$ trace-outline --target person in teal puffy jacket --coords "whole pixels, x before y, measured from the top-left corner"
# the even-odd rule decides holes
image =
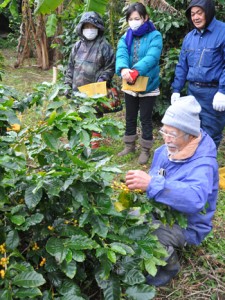
[[[124,79],[127,83],[131,85],[135,83],[138,76],[143,76],[148,77],[148,81],[146,90],[142,92],[137,92],[128,90],[124,90],[125,94],[126,116],[126,127],[125,134],[123,139],[125,143],[125,149],[117,155],[122,156],[135,151],[135,142],[137,138],[137,122],[139,110],[142,130],[142,134],[140,139],[140,143],[142,148],[141,153],[138,160],[140,164],[146,164],[149,158],[149,152],[152,146],[153,141],[152,114],[153,108],[156,98],[156,96],[160,94],[159,89],[159,62],[162,49],[162,37],[160,32],[158,31],[150,20],[145,7],[142,3],[134,3],[129,6],[126,13],[126,21],[128,22],[129,28],[119,41],[116,56],[116,73]]]

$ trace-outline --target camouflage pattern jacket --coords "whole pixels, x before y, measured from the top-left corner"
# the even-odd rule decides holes
[[[79,86],[100,81],[105,81],[109,84],[114,74],[115,70],[115,57],[113,49],[103,36],[104,28],[103,22],[101,18],[97,13],[93,12],[86,12],[82,17],[79,23],[76,28],[77,33],[80,38],[80,40],[76,42],[71,52],[67,69],[65,77],[65,83],[72,87],[73,91],[77,91]],[[90,23],[98,28],[98,36],[93,40],[87,40],[82,34],[82,27],[84,23]]]

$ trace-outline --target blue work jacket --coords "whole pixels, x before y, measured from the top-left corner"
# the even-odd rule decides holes
[[[163,145],[155,151],[151,168],[149,173],[152,177],[151,181],[147,189],[147,194],[148,198],[152,198],[156,201],[168,205],[173,209],[182,213],[187,216],[187,228],[183,230],[187,243],[197,245],[201,243],[201,242],[212,229],[212,219],[216,208],[216,204],[218,193],[218,184],[219,180],[218,173],[218,166],[216,158],[217,153],[215,145],[213,141],[206,133],[201,130],[202,137],[199,145],[193,156],[183,161],[175,162],[168,160],[167,146]],[[159,174],[159,169],[164,169],[165,176]]]
[[[162,37],[160,32],[156,30],[147,33],[140,37],[134,37],[133,42],[131,48],[131,55],[128,54],[128,50],[125,39],[126,35],[125,33],[119,41],[116,54],[116,74],[121,76],[121,70],[124,68],[134,69],[138,71],[140,76],[145,76],[149,78],[146,90],[144,93],[150,92],[154,90],[159,87],[159,70],[160,72],[159,63],[160,57],[162,49]],[[137,57],[134,57],[134,44],[138,53]]]
[[[217,20],[214,17],[210,24],[203,32],[203,33],[195,29],[188,33],[184,39],[178,63],[175,72],[175,78],[172,84],[173,92],[180,92],[184,86],[186,81],[193,82],[202,82],[206,83],[217,82],[219,83],[218,91],[225,94],[225,23]]]

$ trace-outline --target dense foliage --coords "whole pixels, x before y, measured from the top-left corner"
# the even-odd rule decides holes
[[[111,166],[107,153],[91,150],[91,131],[101,132],[103,137],[118,138],[122,124],[108,118],[96,119],[94,105],[101,102],[107,103],[105,98],[89,99],[76,96],[69,100],[62,96],[63,86],[43,84],[21,101],[16,101],[16,93],[7,87],[1,86],[0,109],[1,144],[0,157],[0,266],[0,299],[97,299],[103,295],[105,299],[152,299],[155,294],[154,288],[145,284],[145,274],[156,274],[156,266],[165,264],[163,257],[167,254],[153,233],[155,227],[151,225],[151,213],[157,214],[164,223],[172,224],[176,220],[185,227],[185,218],[168,210],[165,206],[154,204],[138,191],[131,192],[120,182],[112,183],[121,171],[115,166]],[[15,112],[33,107],[34,103],[37,107],[38,121],[20,130],[11,125],[19,122]]]
[[[164,223],[173,224],[175,220],[185,227],[185,218],[179,214],[175,214],[166,207],[150,201],[140,191],[130,192],[120,180],[121,169],[112,164],[107,152],[91,150],[92,131],[101,132],[103,138],[117,139],[124,127],[119,122],[108,118],[96,119],[94,107],[98,103],[107,103],[106,98],[84,99],[79,94],[68,100],[63,95],[64,87],[59,85],[41,84],[31,93],[22,99],[18,99],[18,93],[7,86],[0,85],[0,273],[0,299],[77,299],[136,300],[151,299],[155,298],[155,289],[145,284],[145,274],[156,274],[156,265],[164,265],[165,252],[154,235],[154,228],[151,224],[151,214],[156,214]],[[161,61],[161,95],[158,100],[155,112],[161,116],[169,103],[170,88],[182,40],[189,28],[184,16],[184,10],[187,6],[186,1],[169,1],[178,10],[174,15],[149,8],[149,13],[157,28],[163,34],[164,46]],[[72,0],[73,5],[60,16],[65,28],[61,36],[64,46],[60,48],[63,54],[63,63],[66,64],[70,50],[76,38],[74,30],[84,7],[83,3],[75,4]],[[113,10],[116,16],[113,20],[108,10],[104,17],[107,27],[107,38],[116,44],[123,31],[123,2],[114,1]],[[30,108],[36,112],[32,124],[14,125],[20,123],[19,111],[26,114]],[[218,16],[222,21],[223,0],[218,3]],[[218,246],[215,242],[210,244],[211,235],[205,242],[215,251]],[[218,258],[218,266],[222,265],[223,253]]]

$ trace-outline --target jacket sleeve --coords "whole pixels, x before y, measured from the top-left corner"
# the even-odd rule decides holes
[[[212,193],[213,187],[213,167],[211,163],[203,165],[194,167],[190,171],[188,175],[181,181],[175,181],[171,179],[167,179],[161,175],[153,176],[151,181],[147,189],[147,194],[148,198],[154,198],[155,201],[165,204],[178,211],[187,214],[194,214],[198,212],[202,211],[207,201],[209,193]]]
[[[162,41],[162,37],[160,33],[161,32],[156,31],[152,33],[154,33],[154,36],[150,41],[146,48],[148,49],[145,56],[132,66],[132,69],[136,69],[139,73],[141,76],[145,76],[149,71],[149,70],[153,68],[159,64],[160,57],[162,50],[162,45],[163,45]]]
[[[73,47],[69,57],[69,59],[65,75],[65,78],[64,83],[70,86],[71,88],[72,86],[74,70],[74,62],[79,43],[78,41]]]
[[[187,52],[185,49],[186,48],[185,43],[186,45],[187,36],[186,36],[183,42],[181,50],[179,57],[179,60],[176,66],[175,70],[175,74],[174,81],[172,84],[173,92],[180,92],[183,88],[185,84],[187,78],[188,70]]]
[[[130,68],[131,66],[129,64],[129,58],[127,46],[125,40],[125,36],[127,35],[123,35],[119,41],[116,54],[116,74],[119,76],[121,76],[121,70],[124,68]]]
[[[223,65],[222,69],[222,73],[219,80],[219,89],[218,91],[224,94],[225,94],[225,38],[224,40],[221,48],[222,55]]]
[[[115,56],[114,51],[108,42],[105,42],[105,44],[103,48],[104,66],[101,71],[98,79],[100,79],[100,78],[105,81],[109,82],[111,81],[113,76],[114,76],[115,70]]]

